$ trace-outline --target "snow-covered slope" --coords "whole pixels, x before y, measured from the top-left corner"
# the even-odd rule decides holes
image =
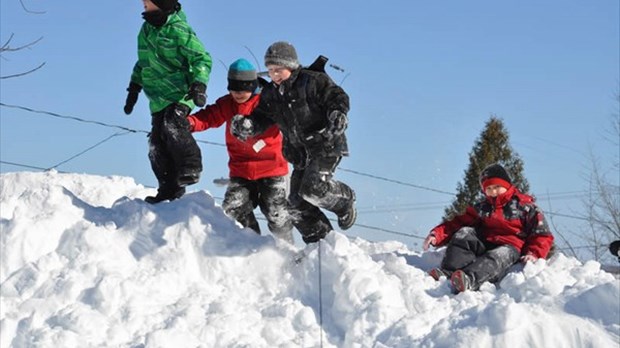
[[[443,250],[421,254],[397,242],[374,243],[333,232],[321,243],[305,247],[306,256],[298,265],[291,261],[299,249],[240,228],[224,214],[207,191],[191,192],[178,201],[152,206],[139,199],[155,191],[137,184],[130,178],[71,174],[19,172],[0,175],[0,260],[0,347],[382,347],[620,347],[620,281],[592,261],[584,264],[562,255],[515,268],[497,287],[486,283],[480,291],[452,295],[447,281],[436,282],[424,272],[440,262]]]

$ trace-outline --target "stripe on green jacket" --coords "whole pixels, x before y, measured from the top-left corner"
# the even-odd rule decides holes
[[[166,23],[161,27],[156,27],[146,22],[142,26],[138,38],[138,59],[133,70],[131,81],[142,86],[145,93],[149,100],[149,106],[151,113],[157,112],[174,103],[183,103],[194,109],[193,100],[185,101],[184,99],[192,82],[208,83],[212,65],[212,60],[210,54],[206,52],[203,45],[187,22],[185,14],[181,11],[169,15]]]

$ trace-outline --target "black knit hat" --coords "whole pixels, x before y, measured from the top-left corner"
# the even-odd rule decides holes
[[[293,70],[297,69],[300,65],[296,51],[294,47],[290,43],[282,41],[278,41],[271,45],[267,50],[264,58],[265,62],[265,66],[272,65],[276,65],[285,67]]]
[[[512,179],[510,175],[504,167],[499,164],[495,163],[486,167],[480,174],[480,184],[483,190],[490,185],[499,185],[508,188],[512,185]]]
[[[167,13],[171,13],[175,11],[178,3],[178,0],[151,0],[151,2],[164,12]]]
[[[248,60],[241,58],[231,64],[228,70],[228,91],[244,91],[255,92],[258,86],[257,73],[255,68]]]

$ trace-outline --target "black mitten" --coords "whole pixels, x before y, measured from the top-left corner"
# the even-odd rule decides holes
[[[194,104],[199,107],[203,107],[206,103],[207,96],[206,93],[206,85],[200,82],[195,82],[191,84],[186,100],[193,100]]]
[[[128,94],[126,100],[126,102],[124,107],[124,111],[127,115],[131,114],[136,103],[138,99],[139,94],[143,87],[136,83],[132,82],[130,82],[128,89],[127,87]]]
[[[253,134],[253,125],[250,119],[242,115],[234,115],[231,121],[230,131],[232,135],[241,140],[244,141]]]
[[[328,114],[328,119],[330,123],[328,127],[328,133],[332,135],[338,136],[343,134],[346,129],[348,125],[348,119],[346,114],[338,110],[335,110]]]

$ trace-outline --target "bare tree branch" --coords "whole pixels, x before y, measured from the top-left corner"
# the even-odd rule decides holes
[[[11,33],[10,37],[7,40],[0,48],[0,52],[2,52],[8,48],[11,40],[13,39],[14,35],[14,33]]]
[[[21,50],[29,48],[37,43],[43,39],[43,37],[38,38],[38,39],[27,44],[26,45],[14,48],[12,48],[8,45],[14,36],[13,32],[5,44],[4,43],[0,49],[0,54],[4,52],[12,52]]]
[[[22,50],[29,49],[35,45],[43,39],[43,36],[33,41],[22,46],[15,47],[11,47],[10,44],[14,37],[14,33],[11,33],[8,39],[4,42],[0,48],[0,58],[4,60],[9,60],[1,54],[8,52],[14,52]],[[0,79],[6,79],[20,77],[34,72],[42,68],[45,64],[45,61],[37,67],[28,71],[16,74],[4,76],[0,76]],[[19,0],[20,3],[24,11],[31,14],[43,14],[46,12],[37,11],[33,11],[27,8],[23,0]]]
[[[46,63],[44,62],[37,67],[33,69],[26,72],[21,73],[17,74],[4,76],[0,76],[0,79],[5,79],[18,77],[26,75],[32,73],[37,70],[38,70],[43,67]]]
[[[28,9],[25,5],[23,1],[24,0],[19,0],[22,7],[25,12],[33,14],[42,14],[47,13],[44,11],[33,11]]]
[[[549,215],[547,218],[552,228],[553,234],[559,236],[562,240],[566,246],[565,248],[560,248],[563,250],[565,249],[570,251],[571,254],[576,258],[578,257],[574,247],[570,241],[566,238],[561,230],[556,224],[553,215]],[[549,211],[553,210],[551,197],[549,198],[548,203]],[[547,196],[549,197],[549,195],[547,191]]]

